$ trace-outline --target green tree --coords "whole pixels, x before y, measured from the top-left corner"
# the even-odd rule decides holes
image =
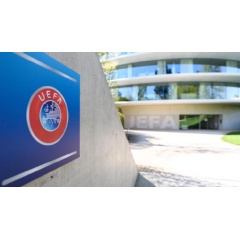
[[[115,102],[119,100],[118,94],[118,90],[116,82],[112,82],[112,80],[114,80],[116,72],[116,69],[117,63],[113,61],[111,61],[108,59],[112,56],[118,55],[120,53],[101,52],[97,52],[100,61],[103,69],[104,74],[110,88],[112,96]]]
[[[97,53],[99,57],[99,59],[101,63],[106,80],[109,81],[113,80],[115,76],[116,72],[115,72],[117,64],[113,61],[109,61],[109,57],[114,54],[112,54],[109,52],[97,52]]]
[[[113,57],[119,55],[119,53],[101,52],[97,52],[100,61],[102,66],[105,77],[108,82],[110,89],[114,102],[120,101],[119,100],[118,90],[116,82],[112,82],[112,81],[115,77],[116,71],[116,66],[117,66],[116,62],[112,61],[109,61],[109,57],[111,56]],[[124,119],[125,117],[122,113],[122,111],[121,106],[116,104],[116,108],[118,112],[119,117],[123,127],[124,127]]]
[[[140,100],[144,100],[145,99],[145,95],[147,90],[147,87],[145,86],[139,86],[138,95],[138,99]]]

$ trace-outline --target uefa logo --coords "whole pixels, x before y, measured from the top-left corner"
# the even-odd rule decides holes
[[[27,109],[27,121],[29,130],[34,139],[39,143],[43,145],[52,145],[57,143],[63,136],[66,130],[68,122],[68,111],[66,101],[62,95],[59,91],[52,87],[47,86],[39,89],[33,94],[29,102]]]

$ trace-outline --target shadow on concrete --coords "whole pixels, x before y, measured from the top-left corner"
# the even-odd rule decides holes
[[[159,171],[158,169],[147,167],[139,167],[139,174],[135,187],[188,187],[220,187],[225,186],[219,183],[211,182],[210,182],[206,180],[202,180],[186,176],[179,175],[171,173]]]
[[[235,149],[229,148],[219,148],[221,147],[213,148],[214,147],[208,148],[207,149],[205,144],[203,147],[200,145],[187,145],[185,146],[170,144],[169,143],[165,144],[153,143],[156,138],[156,137],[143,134],[142,135],[140,129],[138,133],[129,130],[125,132],[131,148],[134,149],[142,149],[152,147],[161,147],[163,151],[165,149],[169,149],[174,153],[181,153],[183,152],[189,154],[195,153],[206,154],[212,153],[214,154],[231,153],[235,152],[240,153],[240,147]],[[201,133],[204,134],[209,135],[209,131],[205,131]],[[214,134],[222,134],[217,131],[215,131]],[[183,131],[179,131],[177,132],[181,134],[185,132]],[[174,131],[169,131],[168,133],[174,132],[177,133]],[[192,130],[194,131],[189,131],[196,133],[196,131]]]
[[[137,180],[135,184],[135,187],[154,187],[156,186],[152,183],[142,175],[139,173],[138,176]]]
[[[199,147],[195,146],[172,146],[166,145],[165,147],[171,150],[172,153],[179,153],[179,154],[183,153],[187,155],[189,154],[190,155],[195,153],[200,154],[207,154],[211,153],[212,154],[216,154],[220,155],[224,153],[229,153],[227,154],[236,153],[240,153],[240,148],[238,149],[239,148],[234,149],[224,148],[217,147],[219,148],[209,148],[198,146]]]
[[[209,133],[215,135],[224,135],[230,132],[237,132],[240,130],[210,130],[212,129],[206,130],[193,129],[185,130],[167,130],[145,129],[125,129],[126,132],[137,131],[140,133],[141,132],[161,132],[171,134],[179,133],[184,134],[198,134],[209,135]]]
[[[154,143],[150,142],[150,139],[154,139],[154,137],[138,134],[137,134],[133,132],[128,132],[128,134],[126,135],[130,145],[131,145],[131,148],[136,149],[140,149],[155,146],[163,146],[165,145],[156,144],[152,144]]]

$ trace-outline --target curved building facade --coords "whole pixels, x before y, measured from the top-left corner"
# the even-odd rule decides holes
[[[184,130],[190,129],[207,130],[236,130],[240,129],[240,53],[226,52],[199,52],[155,53],[125,53],[110,60],[116,62],[117,66],[110,84],[112,93],[118,104],[121,105],[125,117],[125,127],[133,129]]]

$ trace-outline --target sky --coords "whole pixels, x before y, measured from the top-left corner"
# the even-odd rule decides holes
[[[6,3],[2,4],[1,9],[0,19],[2,23],[1,28],[1,45],[0,47],[2,51],[14,50],[35,51],[49,51],[96,52],[100,51],[115,52],[130,52],[163,51],[167,52],[182,51],[239,51],[238,16],[238,8],[234,7],[236,3],[232,0],[219,2],[202,0],[193,4],[193,1],[187,0],[178,1],[174,0],[168,1],[154,0],[150,0],[146,2],[139,2],[122,0],[120,4],[113,5],[111,0],[95,1],[97,0],[89,0],[79,4],[78,1],[70,0],[66,3],[64,0],[40,1],[34,1],[24,0],[20,1],[10,0]]]
[[[89,0],[84,2],[73,0],[32,1],[28,0],[9,0],[1,3],[0,12],[1,32],[0,51],[79,52],[135,52],[216,51],[231,51],[240,52],[239,35],[239,9],[235,1],[192,1],[188,0],[176,1],[149,0],[145,1],[131,1]],[[19,189],[3,189],[0,200],[2,207],[0,219],[2,227],[0,234],[1,238],[13,238],[23,234],[25,239],[32,238],[64,237],[73,238],[142,238],[195,238],[239,238],[239,191],[233,188],[158,188],[154,189],[114,188],[109,189],[105,188],[63,188],[59,189],[53,188],[21,188]]]

